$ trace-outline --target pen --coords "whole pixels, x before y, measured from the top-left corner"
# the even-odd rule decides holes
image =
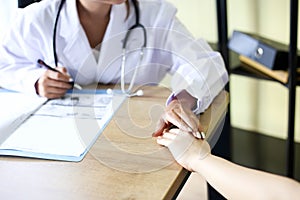
[[[202,132],[197,131],[194,133],[193,131],[193,134],[196,138],[204,140],[206,136],[205,137],[205,133],[201,131]]]
[[[204,140],[205,138],[206,137],[204,132],[202,131],[199,132],[197,129],[197,131],[193,131],[191,127],[189,126],[187,127],[191,130],[188,131],[193,134],[195,138],[196,136],[197,139],[201,139]]]
[[[43,66],[52,71],[56,72],[61,73],[61,72],[45,63],[43,60],[39,59],[38,59],[37,63]],[[76,88],[80,90],[83,88],[78,84],[77,84],[72,81],[68,83],[72,84],[70,85],[74,85],[72,86]]]
[[[161,129],[162,131],[160,135],[156,134],[158,135],[152,134],[153,137],[161,136],[165,130],[169,130],[173,128],[176,128],[176,126],[170,123],[164,123],[163,127]],[[201,139],[204,140],[205,138],[206,137],[204,132],[202,131],[198,132],[200,131],[193,132],[195,131],[191,131],[193,130],[189,127],[192,130],[190,131],[197,139]]]
[[[191,127],[189,126],[188,125],[189,132],[193,134],[195,138],[196,136],[197,139],[201,139],[204,140],[205,138],[206,137],[204,132],[202,131],[198,131],[200,130],[193,131]]]

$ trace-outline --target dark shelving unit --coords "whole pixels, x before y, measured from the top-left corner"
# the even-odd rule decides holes
[[[288,64],[288,84],[284,84],[261,73],[256,73],[255,71],[247,70],[240,66],[236,66],[232,69],[232,56],[231,58],[232,52],[230,52],[226,46],[228,42],[226,37],[228,33],[227,24],[227,4],[226,0],[217,0],[218,26],[218,30],[219,40],[218,42],[219,50],[224,57],[227,67],[229,74],[237,74],[245,76],[273,81],[277,81],[284,86],[289,90],[288,121],[288,130],[286,142],[286,176],[294,179],[295,153],[295,142],[294,138],[295,134],[295,113],[296,91],[296,86],[300,84],[299,77],[297,77],[297,50],[298,20],[298,0],[290,0],[290,37],[289,41]],[[238,58],[234,58],[233,60],[238,60]]]

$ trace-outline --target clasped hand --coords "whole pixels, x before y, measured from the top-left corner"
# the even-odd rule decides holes
[[[199,140],[195,138],[199,138],[196,133],[203,131],[198,117],[192,112],[192,108],[195,107],[196,99],[188,94],[186,91],[183,91],[178,97],[171,101],[166,108],[160,119],[158,123],[157,130],[153,134],[154,137],[157,137],[157,143],[164,146],[168,147],[168,148],[177,162],[187,169],[193,172],[193,162],[200,159],[204,159],[210,152],[210,147],[208,143],[204,140]],[[171,128],[175,126],[176,128]]]
[[[167,106],[158,123],[156,131],[153,134],[154,137],[161,136],[165,130],[167,130],[174,126],[184,131],[192,133],[195,137],[197,137],[197,133],[201,132],[202,128],[200,124],[199,118],[192,112],[192,108],[194,108],[196,103],[196,99],[190,95],[187,91],[184,90],[176,96],[176,98],[171,101]]]
[[[179,164],[185,168],[190,171],[195,171],[195,162],[202,160],[207,157],[210,153],[210,147],[206,140],[199,140],[194,137],[190,134],[186,132],[179,129],[170,129],[172,130],[165,131],[163,135],[158,137],[157,139],[157,143],[159,144],[167,147],[175,159]]]

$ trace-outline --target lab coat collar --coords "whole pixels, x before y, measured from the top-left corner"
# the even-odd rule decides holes
[[[98,78],[97,76],[97,81],[101,80],[101,82],[107,83],[111,82],[120,71],[122,69],[115,67],[113,67],[111,62],[117,58],[120,58],[122,52],[122,48],[123,40],[127,31],[129,27],[128,22],[131,19],[132,11],[130,15],[127,20],[126,18],[127,12],[125,3],[121,4],[112,6],[110,17],[110,21],[108,25],[101,45],[100,54],[97,70]],[[121,63],[118,63],[117,66],[121,66]]]
[[[60,55],[58,55],[59,61],[66,62],[62,64],[74,71],[80,71],[80,75],[70,74],[74,76],[78,77],[83,76],[86,81],[81,82],[81,84],[88,81],[93,81],[95,75],[94,71],[89,69],[96,67],[96,62],[91,55],[92,51],[90,47],[89,42],[80,23],[78,14],[77,9],[76,0],[67,0],[60,14],[60,18],[58,24],[57,30],[58,30],[57,34],[57,38],[61,37],[66,42],[64,46]],[[86,68],[82,65],[86,65],[88,59],[89,67]],[[76,81],[81,81],[76,79]],[[59,59],[62,58],[62,60]]]
[[[124,2],[123,4],[115,5],[112,6],[110,16],[110,21],[105,34],[104,41],[107,39],[109,39],[114,36],[116,35],[124,32],[127,31],[128,27],[128,20],[126,20],[126,13],[127,15],[126,6]]]
[[[67,1],[66,1],[63,9],[62,10],[60,14],[60,19],[61,23],[59,23],[59,35],[63,37],[64,38],[68,38],[73,37],[74,34],[78,33],[79,29],[81,25],[80,24],[79,17],[77,11],[77,0],[69,0]]]

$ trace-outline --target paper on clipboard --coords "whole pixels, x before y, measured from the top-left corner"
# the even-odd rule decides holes
[[[67,95],[62,99],[52,100],[48,101],[36,111],[32,113],[30,117],[23,122],[0,146],[0,154],[40,158],[49,159],[71,161],[80,161],[91,147],[107,125],[114,114],[125,98],[124,96],[114,96],[103,93],[90,94],[84,93],[73,93]]]

